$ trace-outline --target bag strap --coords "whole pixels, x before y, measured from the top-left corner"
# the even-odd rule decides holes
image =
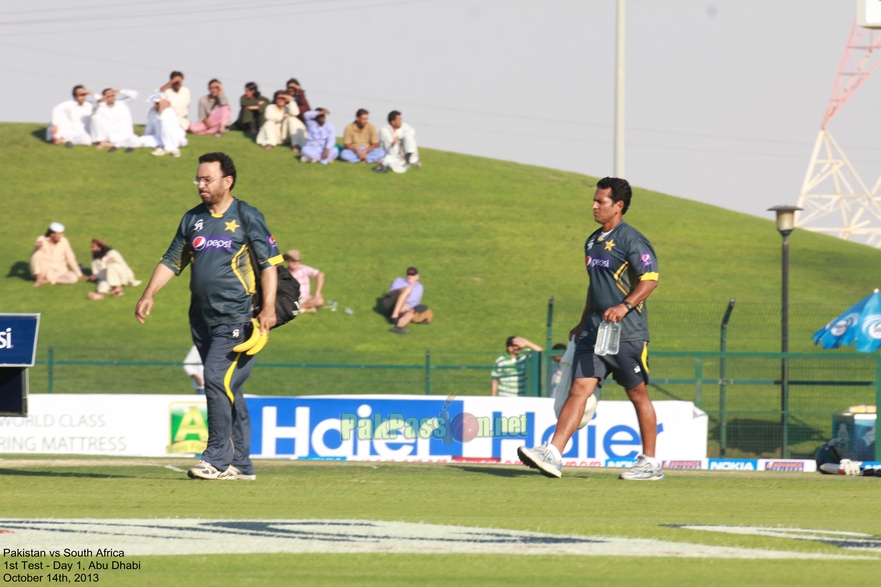
[[[238,216],[242,221],[242,227],[248,248],[249,256],[255,280],[255,295],[259,296],[258,299],[257,307],[262,307],[262,295],[259,264],[257,260],[256,253],[252,244],[247,228],[247,223],[242,212],[241,200],[236,199]]]

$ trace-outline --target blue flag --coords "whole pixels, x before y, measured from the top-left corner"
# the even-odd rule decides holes
[[[881,293],[876,289],[873,294],[854,305],[813,335],[814,344],[821,344],[825,349],[837,348],[855,343],[855,350],[862,352],[873,352],[881,348]]]

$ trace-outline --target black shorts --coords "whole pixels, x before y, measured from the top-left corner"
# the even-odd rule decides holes
[[[621,341],[618,355],[597,356],[594,352],[595,336],[584,333],[580,338],[576,346],[573,365],[573,379],[584,378],[598,378],[600,388],[605,378],[611,373],[615,381],[626,389],[633,389],[642,383],[649,384],[649,375],[647,345],[647,341]]]

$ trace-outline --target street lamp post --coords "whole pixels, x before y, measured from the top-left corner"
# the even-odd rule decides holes
[[[781,343],[781,350],[784,354],[789,352],[789,246],[788,239],[794,228],[794,220],[795,212],[800,211],[800,207],[787,205],[779,205],[768,209],[776,213],[776,222],[777,228],[783,239],[782,248]],[[788,444],[788,414],[789,382],[788,359],[783,357],[781,363],[781,416],[782,438],[782,457],[787,459],[789,455]]]

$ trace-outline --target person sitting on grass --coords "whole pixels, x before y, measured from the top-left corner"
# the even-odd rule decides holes
[[[256,135],[264,122],[263,113],[268,104],[268,100],[260,94],[257,84],[253,82],[248,82],[245,86],[244,94],[240,97],[240,104],[241,108],[236,122],[235,127],[247,134]]]
[[[541,352],[543,348],[522,337],[512,336],[506,340],[507,353],[497,358],[492,372],[491,395],[510,397],[524,396],[526,392],[526,363],[532,351]]]
[[[264,150],[269,150],[288,141],[294,151],[305,144],[306,134],[306,127],[297,117],[299,110],[293,98],[282,90],[277,90],[274,95],[274,102],[266,107],[264,114],[265,121],[256,139],[257,144],[263,146]]]
[[[98,100],[98,105],[91,119],[91,135],[93,142],[98,143],[97,148],[102,149],[108,146],[110,153],[122,147],[129,153],[141,145],[140,138],[134,133],[131,113],[129,105],[138,97],[135,90],[106,88],[103,92],[102,98]]]
[[[140,140],[142,147],[155,148],[150,155],[159,156],[170,154],[174,157],[181,157],[180,147],[187,146],[188,142],[185,131],[181,127],[176,113],[164,93],[155,93],[148,98],[148,102],[154,103],[154,107],[149,111],[145,133]]]
[[[376,128],[369,120],[369,112],[362,108],[357,110],[355,121],[346,126],[344,133],[344,148],[340,155],[340,159],[352,163],[367,162],[365,163],[376,163],[383,159],[385,152],[379,148],[379,140]]]
[[[289,250],[283,256],[288,265],[287,266],[290,273],[296,279],[300,285],[300,313],[316,313],[316,309],[324,305],[325,301],[321,293],[325,279],[324,273],[319,270],[301,263],[301,253],[297,250]],[[311,287],[310,278],[316,279],[316,288],[314,296],[310,294]]]
[[[61,223],[52,222],[45,234],[37,238],[35,245],[30,257],[30,270],[35,279],[34,288],[46,284],[61,284],[70,285],[85,277],[77,263],[75,256],[68,240],[64,235],[65,227]]]
[[[308,132],[306,143],[302,148],[301,163],[312,163],[319,162],[325,165],[332,163],[339,155],[339,151],[336,145],[336,138],[334,126],[326,121],[326,117],[331,112],[323,108],[319,108],[305,113],[306,125]]]
[[[75,100],[66,100],[52,109],[51,122],[47,129],[46,140],[56,145],[64,144],[68,148],[78,145],[91,145],[92,139],[89,130],[94,107],[92,103],[86,100],[89,95],[95,96],[95,92],[85,89],[82,85],[78,85],[73,88],[72,94]]]
[[[109,293],[114,297],[118,297],[124,295],[123,286],[139,286],[142,282],[136,279],[133,272],[126,263],[121,254],[101,239],[93,238],[91,242],[92,264],[92,274],[87,280],[97,283],[97,292],[88,292],[87,297],[91,300],[97,301],[104,299],[105,295]]]
[[[418,270],[414,267],[409,267],[406,272],[406,278],[397,277],[391,285],[389,291],[383,298],[382,303],[385,311],[394,325],[389,331],[399,334],[407,334],[409,330],[405,327],[413,320],[415,313],[415,308],[420,304],[424,290],[423,285],[419,282],[420,276]]]
[[[198,135],[207,134],[214,134],[219,137],[225,134],[231,119],[232,110],[220,81],[212,78],[208,83],[209,93],[201,97],[198,104],[198,110],[199,120],[189,124],[188,132]]]

